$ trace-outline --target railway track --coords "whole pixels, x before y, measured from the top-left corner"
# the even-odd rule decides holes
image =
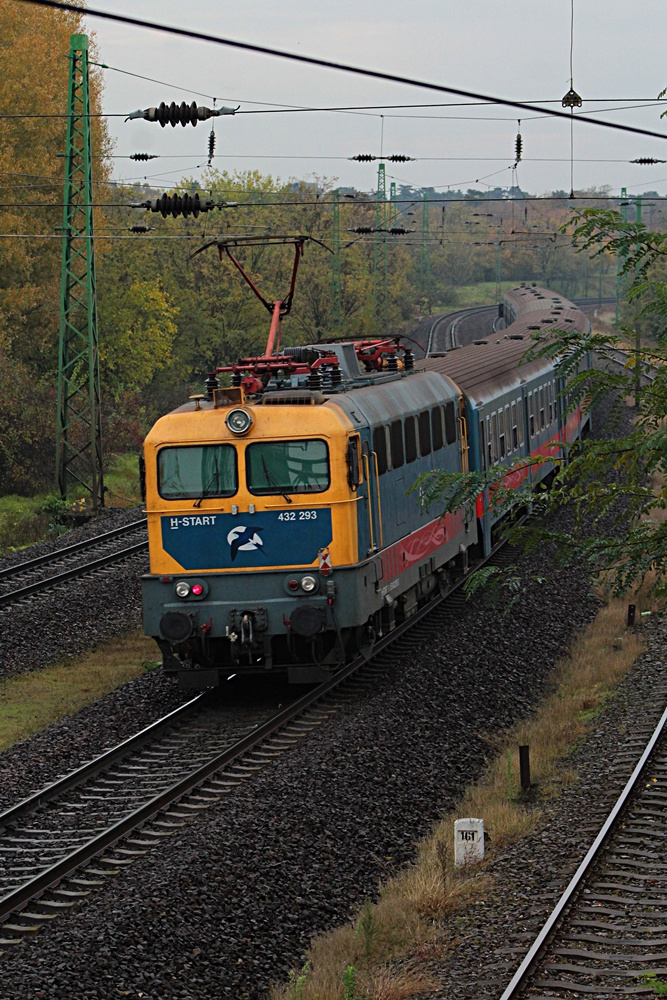
[[[69,910],[110,877],[181,828],[198,813],[221,801],[234,787],[263,768],[313,730],[399,659],[456,613],[455,604],[465,600],[460,590],[464,577],[446,597],[435,599],[393,632],[379,640],[368,658],[359,657],[329,680],[268,718],[261,713],[232,718],[214,707],[211,695],[202,694],[140,733],[0,815],[0,954],[10,951],[61,911]],[[496,560],[507,557],[501,549],[492,558]]]
[[[0,609],[39,592],[132,556],[147,549],[146,519],[142,518],[129,524],[59,549],[52,553],[35,557],[0,570]]]
[[[573,997],[594,996],[608,998],[654,992],[650,977],[667,980],[667,864],[664,857],[667,832],[667,708],[649,737],[638,733],[634,741],[644,747],[633,772],[581,864],[540,931],[499,1000],[548,996]],[[656,693],[667,701],[667,689]]]

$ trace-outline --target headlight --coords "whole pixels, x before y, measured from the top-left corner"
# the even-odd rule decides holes
[[[226,419],[226,424],[230,431],[235,434],[240,435],[247,433],[252,423],[252,416],[246,411],[242,409],[234,409],[229,412]]]
[[[178,597],[183,599],[187,598],[190,593],[190,585],[185,581],[181,581],[176,584],[175,592]]]
[[[314,591],[317,587],[317,580],[312,576],[304,576],[301,580],[301,587],[306,593],[310,593]]]

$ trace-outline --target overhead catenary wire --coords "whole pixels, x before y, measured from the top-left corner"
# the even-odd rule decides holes
[[[484,102],[471,101],[461,102],[449,102],[345,106],[333,108],[313,108],[306,106],[264,101],[258,101],[229,96],[217,97],[210,93],[200,91],[186,85],[158,79],[110,65],[90,60],[90,65],[116,72],[183,92],[207,98],[214,101],[218,100],[257,105],[267,108],[267,114],[273,107],[279,110],[310,111],[324,110],[339,111],[382,110],[398,109],[478,106]],[[648,102],[655,103],[658,98],[597,97],[587,99],[593,103],[603,103]],[[560,104],[560,99],[534,99],[525,101],[526,104]],[[247,113],[239,110],[238,114]],[[495,102],[485,102],[490,105]]]
[[[539,110],[551,117],[569,119],[570,115],[555,109],[535,108],[522,102],[447,86],[400,75],[306,55],[174,26],[162,24],[147,20],[100,10],[88,6],[84,9],[86,16],[134,26],[176,36],[209,43],[299,63],[437,92],[454,94],[463,97],[527,111]],[[601,127],[645,135],[663,140],[667,139],[667,134],[625,125],[615,122],[608,122],[579,115],[579,121]],[[15,2],[67,11],[81,15],[83,9],[76,4],[54,0],[15,0]]]

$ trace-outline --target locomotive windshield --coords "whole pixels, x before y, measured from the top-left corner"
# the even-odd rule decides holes
[[[160,496],[168,500],[191,499],[201,499],[208,497],[230,496],[236,493],[238,485],[236,454],[234,446],[227,444],[175,447],[162,448],[158,455],[158,479]]]
[[[265,495],[274,494],[322,492],[328,489],[330,481],[329,473],[328,450],[326,443],[320,440],[296,440],[290,441],[261,442],[249,445],[246,450],[246,463],[248,488],[252,493]]]

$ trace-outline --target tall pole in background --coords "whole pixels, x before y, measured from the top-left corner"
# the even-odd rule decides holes
[[[333,250],[332,265],[331,294],[331,317],[330,326],[333,333],[340,334],[342,327],[342,294],[341,269],[340,209],[340,192],[337,188],[333,193],[332,249]]]
[[[388,323],[388,268],[387,223],[386,177],[385,163],[381,161],[378,165],[378,174],[376,200],[374,261],[373,268],[373,283],[376,317],[382,335],[386,335]]]
[[[94,238],[88,46],[88,36],[76,33],[70,39],[67,130],[65,166],[58,378],[58,406],[56,430],[56,467],[57,489],[64,500],[73,487],[87,495],[92,508],[104,507],[99,360],[96,290],[94,256]]]
[[[626,256],[619,253],[617,260],[616,293],[615,326],[618,326],[620,315],[621,281],[621,274]],[[627,190],[624,186],[621,190],[621,199],[620,209],[623,222],[627,222],[628,216],[628,211]]]
[[[427,307],[427,312],[431,313],[431,268],[430,245],[430,222],[429,211],[428,194],[425,190],[423,194],[422,213],[422,233],[420,259],[420,285],[422,296],[426,301]]]
[[[396,182],[392,181],[390,184],[390,194],[389,198],[390,204],[389,208],[388,227],[390,229],[395,227],[398,223],[397,193]]]
[[[635,408],[639,408],[639,398],[641,386],[641,335],[639,323],[637,321],[635,336]],[[642,200],[639,196],[636,200],[636,223],[642,223]]]

